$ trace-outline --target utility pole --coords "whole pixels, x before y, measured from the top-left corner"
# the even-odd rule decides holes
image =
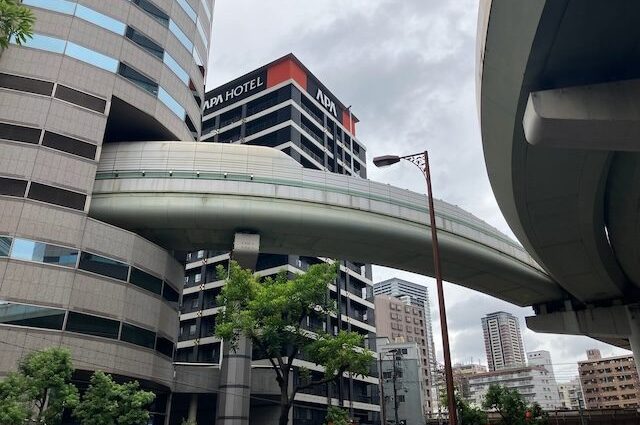
[[[395,425],[399,425],[399,416],[398,414],[399,406],[397,388],[397,374],[398,370],[397,361],[400,356],[396,354],[400,351],[396,349],[392,351],[393,355],[393,372],[392,376],[393,382],[394,404],[394,413]]]
[[[380,387],[381,413],[381,425],[387,425],[386,414],[386,402],[384,392],[384,379],[383,364],[382,353],[379,353],[379,378],[381,383]]]

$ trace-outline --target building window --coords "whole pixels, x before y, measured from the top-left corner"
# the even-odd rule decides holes
[[[202,275],[201,273],[197,273],[196,275],[195,273],[195,280],[194,278],[195,283],[199,283],[202,279]]]
[[[67,331],[99,336],[108,338],[117,339],[119,330],[119,322],[114,320],[99,317],[70,311],[68,316],[66,328]]]
[[[129,280],[132,284],[141,288],[159,295],[162,293],[162,280],[143,271],[137,268],[132,267],[130,276]]]
[[[91,272],[116,279],[126,281],[128,273],[129,267],[128,265],[122,262],[86,252],[82,252],[80,256],[79,268]]]
[[[61,330],[63,326],[65,311],[64,310],[27,305],[19,304],[0,300],[0,323],[19,326],[25,326],[38,328],[53,329]]]
[[[162,337],[158,337],[156,341],[156,348],[155,346],[156,351],[168,357],[172,357],[173,355],[174,343],[167,339]]]
[[[165,281],[163,288],[162,297],[166,300],[171,303],[178,303],[179,299],[179,293],[168,284]]]
[[[78,255],[78,251],[73,249],[24,239],[16,238],[13,242],[11,253],[11,258],[57,265],[68,267],[75,267]]]
[[[125,323],[123,323],[122,328],[121,340],[135,344],[140,346],[149,348],[153,349],[155,341],[155,333],[146,329],[141,328],[136,326]]]
[[[61,151],[85,158],[94,160],[98,146],[88,143],[69,137],[46,130],[44,136],[42,143],[45,146]]]
[[[0,236],[0,257],[7,257],[9,256],[12,240],[12,239],[13,238]]]
[[[163,57],[164,51],[161,46],[160,46],[148,37],[140,32],[131,27],[127,27],[126,32],[126,37],[145,50],[149,53],[158,58],[162,59]]]

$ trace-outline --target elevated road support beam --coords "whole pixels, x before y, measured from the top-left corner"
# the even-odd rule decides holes
[[[536,146],[588,150],[623,151],[640,151],[640,79],[552,89],[532,92],[529,95],[523,120],[523,126],[526,138],[529,143]]]

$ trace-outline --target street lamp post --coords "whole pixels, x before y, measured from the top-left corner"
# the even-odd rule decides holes
[[[448,405],[449,421],[449,425],[458,425],[457,416],[450,351],[442,278],[441,271],[441,265],[439,247],[437,236],[436,224],[431,183],[430,169],[429,165],[428,152],[424,152],[400,157],[401,156],[388,155],[377,157],[373,159],[373,163],[378,167],[382,167],[394,164],[402,160],[406,160],[417,166],[422,172],[426,181],[428,202],[433,252],[434,269],[437,288],[440,320],[442,337]]]

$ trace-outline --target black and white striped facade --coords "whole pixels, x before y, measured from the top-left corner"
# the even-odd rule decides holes
[[[202,142],[247,144],[272,147],[283,151],[305,167],[335,173],[366,177],[366,150],[354,135],[356,118],[292,55],[288,55],[208,92],[205,97]],[[202,250],[188,254],[176,357],[177,362],[186,364],[219,365],[224,344],[215,337],[216,298],[224,284],[216,276],[216,266],[227,266],[230,253]],[[338,301],[339,313],[329,318],[309,319],[308,328],[336,333],[340,328],[358,332],[365,336],[369,348],[375,349],[374,304],[366,299],[372,295],[371,266],[341,261],[340,278],[330,286],[331,297]],[[373,367],[372,376],[356,379],[345,378],[340,388],[314,388],[299,394],[293,410],[293,423],[323,424],[328,394],[337,401],[341,399],[360,419],[360,423],[375,423],[379,409],[377,397],[377,371]],[[256,270],[259,275],[266,276],[285,270],[292,274],[304,272],[310,265],[333,259],[291,255],[259,254]],[[331,98],[334,106],[326,106],[316,97],[318,89]],[[254,359],[254,367],[260,367],[260,360]],[[300,366],[314,367],[300,360]],[[270,384],[278,388],[274,379]]]

